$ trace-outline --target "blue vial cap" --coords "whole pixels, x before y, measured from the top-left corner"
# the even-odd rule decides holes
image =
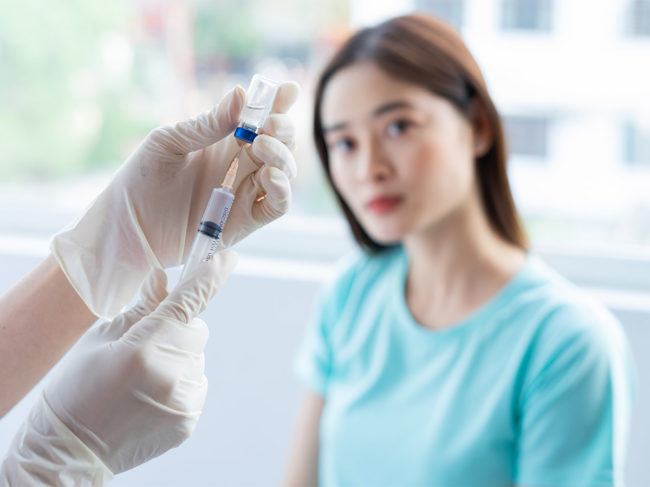
[[[242,127],[238,127],[235,131],[234,136],[248,143],[252,143],[255,138],[258,134],[256,132],[246,128]]]

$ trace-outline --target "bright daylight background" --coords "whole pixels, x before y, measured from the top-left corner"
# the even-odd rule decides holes
[[[204,315],[213,330],[206,357],[210,391],[205,410],[194,436],[181,447],[144,466],[117,477],[115,486],[218,485],[266,486],[280,483],[301,390],[291,371],[292,356],[309,319],[310,308],[321,282],[331,275],[333,264],[353,246],[322,178],[310,137],[312,92],[316,73],[336,46],[354,29],[396,14],[417,10],[437,13],[459,28],[482,68],[510,135],[512,185],[535,247],[560,272],[601,297],[623,322],[638,366],[638,391],[626,473],[629,486],[648,485],[647,454],[650,448],[650,357],[650,189],[650,0],[391,0],[337,0],[316,3],[297,0],[229,0],[215,1],[145,0],[104,2],[23,0],[6,4],[0,22],[0,291],[6,290],[46,254],[48,237],[79,214],[150,128],[193,115],[211,107],[236,82],[246,87],[252,73],[262,72],[277,78],[298,80],[305,90],[292,112],[298,131],[297,158],[300,174],[295,184],[295,203],[289,215],[238,245],[242,263]],[[38,387],[0,422],[0,457],[38,393]]]

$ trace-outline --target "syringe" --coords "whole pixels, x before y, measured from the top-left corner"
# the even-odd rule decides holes
[[[240,117],[239,125],[234,134],[242,145],[230,164],[221,186],[212,190],[211,196],[202,218],[198,231],[187,258],[180,279],[181,281],[202,263],[210,261],[218,249],[219,241],[235,198],[233,187],[237,174],[240,156],[245,146],[253,142],[270,111],[278,88],[278,83],[274,81],[256,74],[252,79],[246,97],[246,104]]]
[[[221,187],[213,189],[208,203],[205,210],[197,233],[185,263],[180,279],[181,281],[201,263],[210,261],[217,250],[220,237],[230,212],[234,199],[233,185],[236,177],[239,164],[239,159],[243,145],[231,163],[222,183]]]

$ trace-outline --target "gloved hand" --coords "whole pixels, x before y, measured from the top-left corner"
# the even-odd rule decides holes
[[[199,267],[167,296],[165,272],[154,269],[143,286],[141,302],[111,322],[105,322],[90,329],[70,353],[49,383],[14,439],[0,472],[0,486],[102,485],[117,474],[157,456],[187,439],[196,425],[206,397],[207,381],[204,375],[204,347],[209,333],[206,324],[195,316],[202,311],[234,267],[237,257],[233,251],[216,254],[213,260]]]
[[[232,134],[245,101],[244,89],[236,87],[214,109],[195,118],[153,130],[118,171],[108,186],[96,199],[81,218],[69,228],[54,236],[50,249],[72,285],[91,311],[98,316],[110,320],[130,301],[151,268],[164,268],[182,264],[190,248],[212,189],[220,186],[229,164],[240,147]],[[291,107],[298,95],[298,85],[292,82],[280,84],[271,115],[266,120],[259,137],[243,151],[235,184],[235,200],[221,239],[222,246],[229,247],[253,231],[288,211],[291,197],[289,181],[296,173],[296,165],[291,150],[295,142],[293,126],[285,112]],[[266,198],[256,201],[264,193]]]

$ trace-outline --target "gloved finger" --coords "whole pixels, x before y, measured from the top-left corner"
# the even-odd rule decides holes
[[[285,173],[276,168],[269,166],[264,166],[251,176],[259,194],[264,196],[254,203],[252,211],[253,218],[258,222],[262,224],[268,223],[278,218],[284,214],[289,210],[291,202],[291,189],[289,181]]]
[[[189,324],[192,319],[204,310],[209,302],[235,267],[238,259],[237,254],[231,251],[224,251],[214,255],[213,259],[204,265],[200,265],[180,283],[176,287],[169,295],[156,309],[150,316],[163,319],[170,319],[180,323]]]
[[[289,117],[285,114],[270,114],[267,118],[262,128],[262,133],[271,136],[285,144],[290,150],[294,150],[296,141],[295,138],[295,132],[294,125]]]
[[[184,360],[176,366],[177,372],[174,382],[174,393],[184,397],[188,397],[192,395],[195,390],[205,387],[207,380],[205,376],[205,356],[202,350],[201,353],[185,354]]]
[[[177,155],[183,155],[207,147],[229,135],[236,126],[245,101],[245,93],[242,87],[237,86],[225,95],[221,101],[212,109],[197,116],[177,123],[171,126],[157,128],[148,135],[151,141],[167,151]]]
[[[207,379],[204,374],[204,356],[203,352],[195,354],[184,352],[180,353],[176,351],[171,353],[157,346],[157,354],[146,357],[143,361],[147,366],[146,370],[139,370],[140,375],[145,379],[144,385],[139,391],[145,397],[156,398],[156,401],[170,409],[183,414],[190,414],[200,413],[203,406],[207,384]],[[188,374],[188,369],[192,369],[192,373]]]
[[[203,373],[197,380],[190,380],[180,379],[176,382],[172,397],[171,396],[169,407],[182,412],[187,415],[200,415],[205,403],[207,393],[208,381],[205,375]]]
[[[203,320],[196,318],[192,319],[189,324],[181,323],[173,319],[157,317],[155,312],[133,325],[114,345],[114,347],[123,347],[128,353],[132,360],[131,369],[136,373],[147,376],[146,382],[150,387],[148,393],[166,396],[174,389],[177,380],[187,374],[190,379],[202,375],[204,365],[202,357],[209,334],[208,325]]]
[[[197,386],[204,380],[205,364],[204,346],[199,351],[186,354],[186,359],[179,373],[179,381],[182,381],[193,384]],[[205,325],[206,337],[209,332],[207,325]]]
[[[286,113],[296,101],[300,93],[300,87],[295,81],[288,81],[280,84],[274,102],[271,112],[276,113]]]
[[[189,383],[181,381],[177,381],[173,391],[165,405],[176,413],[188,418],[194,418],[198,421],[206,400],[208,384],[207,378],[203,376],[201,382],[193,382]],[[184,426],[189,427],[187,433],[186,437],[190,436],[194,426],[190,423]]]
[[[178,323],[169,321],[159,322],[160,332],[154,332],[155,337],[150,340],[156,342],[157,349],[165,356],[164,360],[169,363],[174,362],[176,363],[175,369],[178,377],[186,373],[186,366],[202,356],[209,336],[209,329],[205,321],[199,318],[193,318],[188,325],[179,326]],[[199,375],[203,373],[203,369],[200,369]],[[198,363],[202,367],[204,363]]]
[[[295,160],[291,152],[288,147],[278,140],[267,135],[262,134],[256,137],[251,146],[252,152],[256,159],[263,163],[277,168],[283,171],[289,179],[295,178],[297,174],[297,169]]]
[[[97,333],[101,334],[104,339],[109,340],[116,340],[120,337],[135,323],[139,321],[145,316],[151,313],[167,295],[166,285],[167,281],[167,274],[161,269],[153,269],[148,275],[141,287],[139,300],[132,308],[119,315],[111,322],[102,323]]]

